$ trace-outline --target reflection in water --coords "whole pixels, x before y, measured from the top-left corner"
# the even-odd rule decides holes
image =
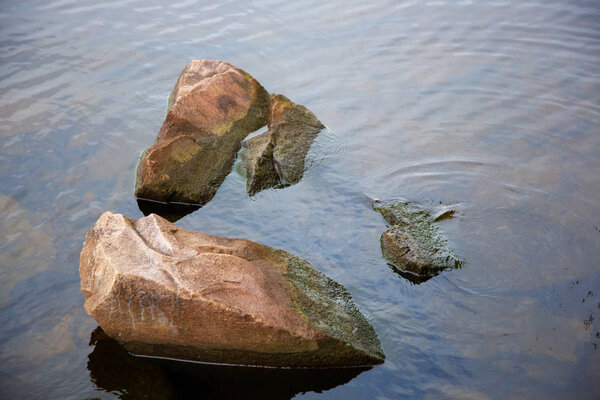
[[[120,345],[108,337],[99,326],[91,333],[90,344],[96,347],[88,356],[88,367],[92,380],[99,389],[116,394],[122,399],[170,399],[189,398],[193,396],[205,399],[290,399],[299,393],[308,391],[321,392],[346,383],[368,368],[322,369],[315,370],[305,369],[283,369],[219,366],[135,357],[131,355]]]
[[[390,269],[401,277],[407,280],[413,284],[418,285],[427,281],[439,275],[439,274],[445,270],[441,269],[436,271],[428,272],[428,274],[419,275],[407,271],[403,271],[392,263],[387,264]],[[462,268],[465,265],[465,261],[461,260],[455,260],[453,268],[458,269]]]
[[[394,272],[403,278],[407,280],[413,284],[416,285],[423,283],[436,276],[439,274],[437,271],[432,273],[431,275],[419,275],[408,272],[403,271],[395,266],[394,264],[388,263],[389,268]]]
[[[158,215],[172,222],[174,222],[199,209],[202,206],[179,203],[164,203],[142,199],[137,199],[138,206],[141,212],[146,216],[153,213]]]

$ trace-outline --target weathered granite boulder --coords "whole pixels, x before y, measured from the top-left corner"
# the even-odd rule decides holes
[[[242,169],[247,178],[247,192],[251,195],[267,188],[288,186],[299,182],[303,175],[305,168],[305,158],[314,140],[320,131],[325,127],[315,116],[312,112],[303,106],[292,102],[285,96],[278,94],[271,96],[271,106],[268,123],[269,129],[265,132],[243,142],[244,150],[242,154]]]
[[[381,237],[381,247],[383,256],[399,270],[413,274],[414,278],[405,274],[401,275],[418,284],[438,274],[441,270],[451,268],[460,268],[464,262],[457,257],[448,247],[447,240],[434,223],[452,217],[455,211],[447,209],[438,210],[432,213],[428,210],[408,202],[403,201],[391,204],[374,203],[374,209],[380,213],[390,227]]]
[[[123,215],[105,212],[88,232],[80,258],[81,289],[86,299],[85,308],[108,335],[123,345],[133,354],[165,357],[206,362],[285,367],[332,367],[369,365],[382,363],[384,356],[375,332],[353,303],[347,290],[312,267],[308,262],[287,252],[242,239],[227,239],[206,234],[187,231],[154,214],[137,220],[126,219]]]
[[[269,95],[261,85],[246,72],[225,62],[209,60],[193,60],[182,72],[169,98],[167,114],[155,143],[142,154],[138,167],[135,194],[139,198],[164,202],[176,202],[192,204],[204,204],[211,200],[225,177],[230,172],[242,139],[267,123],[269,108]]]

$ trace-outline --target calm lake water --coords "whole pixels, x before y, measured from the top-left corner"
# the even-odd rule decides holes
[[[5,399],[168,398],[470,399],[600,399],[600,11],[599,1],[256,1],[20,1],[0,1],[0,397]],[[193,58],[223,59],[250,72],[269,92],[281,93],[311,109],[328,127],[311,149],[311,159],[316,161],[299,184],[282,190],[269,190],[248,198],[242,177],[232,171],[210,204],[176,222],[182,227],[223,236],[246,238],[298,254],[329,276],[349,288],[357,305],[375,327],[387,356],[386,364],[367,370],[309,373],[149,363],[131,356],[96,332],[97,324],[84,312],[78,272],[80,251],[87,231],[106,209],[137,219],[142,216],[133,196],[136,163],[143,149],[153,142],[164,117],[168,95],[182,69]],[[439,224],[456,253],[468,262],[417,286],[395,273],[380,255],[379,236],[386,228],[383,219],[371,209],[371,201],[404,198],[423,205],[446,204],[457,210],[455,218]]]

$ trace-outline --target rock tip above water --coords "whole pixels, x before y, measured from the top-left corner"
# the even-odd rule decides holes
[[[381,247],[383,256],[397,268],[406,273],[417,275],[415,280],[403,274],[406,277],[414,282],[419,283],[438,274],[441,270],[460,268],[465,263],[449,248],[447,239],[440,231],[436,223],[440,221],[452,218],[454,211],[445,207],[440,207],[432,213],[431,211],[407,201],[403,201],[384,203],[377,201],[373,203],[373,208],[381,214],[389,227],[381,236]]]
[[[286,252],[243,239],[229,239],[185,230],[154,214],[137,220],[126,219],[123,215],[105,212],[88,232],[80,258],[81,289],[86,299],[85,308],[109,336],[121,343],[130,353],[205,362],[264,366],[321,368],[375,365],[384,361],[384,355],[374,330],[354,304],[347,290],[312,267],[307,261]]]

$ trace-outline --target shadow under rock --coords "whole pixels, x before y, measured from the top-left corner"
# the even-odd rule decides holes
[[[181,203],[165,203],[142,199],[137,198],[137,203],[141,212],[146,216],[153,213],[158,215],[166,219],[171,222],[175,222],[187,215],[201,208],[201,206]]]
[[[419,275],[404,271],[395,266],[394,264],[388,263],[388,267],[396,274],[412,283],[414,285],[418,285],[425,282],[439,274],[440,273],[436,272],[430,275]]]
[[[92,382],[100,389],[117,395],[122,399],[187,399],[191,398],[212,399],[290,399],[299,393],[312,391],[318,393],[346,383],[370,368],[314,369],[285,369],[211,365],[138,357],[130,355],[120,344],[109,338],[99,326],[91,333],[90,344],[94,349],[88,356],[88,367]]]

